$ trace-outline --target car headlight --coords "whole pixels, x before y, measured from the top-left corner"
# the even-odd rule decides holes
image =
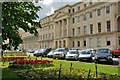
[[[62,56],[64,56],[63,52],[61,55]]]
[[[112,58],[112,56],[108,56],[108,58]]]

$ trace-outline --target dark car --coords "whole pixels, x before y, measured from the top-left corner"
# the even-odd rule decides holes
[[[113,63],[112,54],[110,50],[108,49],[98,49],[95,55],[95,62],[104,61],[106,61],[112,64]]]
[[[38,53],[33,55],[39,57],[40,56],[45,57],[51,50],[51,48],[46,48],[48,49],[41,49],[37,52]]]

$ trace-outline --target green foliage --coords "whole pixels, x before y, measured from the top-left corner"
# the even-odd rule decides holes
[[[7,68],[3,68],[2,70],[2,74],[0,75],[2,75],[2,79],[0,80],[14,80],[18,79],[19,80],[20,79],[18,75],[14,72],[12,72],[14,71]]]
[[[28,32],[35,35],[36,37],[38,33],[37,28],[41,27],[40,26],[40,23],[35,21],[39,16],[36,14],[41,8],[40,6],[36,6],[31,2],[3,2],[2,5],[2,21],[3,31],[2,29],[3,35],[2,33],[3,42],[5,42],[5,40],[9,39],[9,44],[5,44],[1,47],[4,49],[11,49],[11,47],[14,47],[15,50],[19,44],[23,42],[22,41],[21,36],[20,36],[18,31],[20,28],[24,30],[26,32]],[[31,26],[28,25],[28,23],[31,23]]]
[[[68,80],[66,79],[71,80],[118,80],[120,79],[120,76],[116,75],[110,75],[102,73],[98,73],[98,77],[95,77],[95,73],[93,70],[90,74],[90,75],[89,79],[88,79],[87,75],[88,77],[88,71],[87,70],[77,69],[72,69],[71,73],[70,71],[69,73],[69,67],[68,69],[64,68],[64,70],[62,67],[61,71],[60,76],[59,78],[59,70],[61,69],[53,69],[55,68],[51,69],[44,69],[40,68],[42,69],[37,70],[39,69],[35,70],[34,69],[32,70],[23,70],[15,72],[20,76],[21,79],[25,78],[23,79],[32,79],[47,80]]]

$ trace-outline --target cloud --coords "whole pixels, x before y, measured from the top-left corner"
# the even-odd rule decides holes
[[[50,12],[49,12],[46,14],[47,16],[54,13],[55,9],[52,7]]]
[[[51,5],[49,4],[53,3],[53,0],[43,0],[42,3],[46,5]]]
[[[71,4],[69,5],[76,3],[74,2],[65,2],[63,0],[43,0],[46,2],[40,1],[37,3],[33,3],[37,6],[41,6],[43,8],[41,10],[36,13],[40,16],[39,17],[37,20],[38,21],[43,18],[54,13],[54,11],[66,5],[67,4]],[[59,1],[63,1],[63,2],[61,2]],[[48,2],[47,3],[47,1],[48,1]]]

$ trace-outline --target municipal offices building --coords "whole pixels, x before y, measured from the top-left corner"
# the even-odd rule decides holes
[[[55,49],[60,47],[64,47],[73,48],[71,47],[82,49],[95,49],[102,48],[117,49],[120,45],[120,2],[78,2],[72,5],[66,5],[54,11],[54,13],[48,16],[47,16],[40,20],[40,25],[41,23],[42,28],[38,29],[39,34],[38,37],[34,37],[33,35],[26,33],[21,30],[20,33],[22,37],[23,41],[23,44],[19,45],[23,48],[26,49],[36,49],[47,48],[51,48]]]

